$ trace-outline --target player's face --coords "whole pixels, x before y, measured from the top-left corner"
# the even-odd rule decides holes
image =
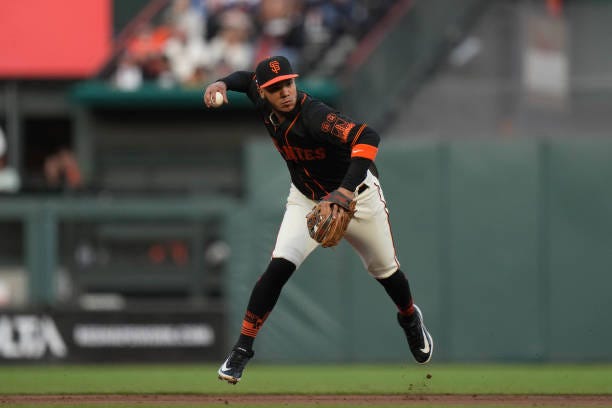
[[[297,97],[297,91],[295,83],[293,79],[289,79],[273,84],[261,90],[271,105],[273,109],[279,112],[290,112],[295,108]]]

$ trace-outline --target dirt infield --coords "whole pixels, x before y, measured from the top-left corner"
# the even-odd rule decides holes
[[[430,404],[454,406],[459,405],[477,406],[482,405],[543,406],[556,406],[612,407],[612,395],[425,395],[281,395],[242,395],[238,394],[224,395],[150,395],[126,394],[74,395],[0,395],[0,404],[33,404],[37,405],[52,404],[65,404],[69,405],[90,404],[110,405],[115,404],[162,404],[166,405],[241,404],[247,404],[267,406],[288,406],[300,404],[358,405],[419,405]]]

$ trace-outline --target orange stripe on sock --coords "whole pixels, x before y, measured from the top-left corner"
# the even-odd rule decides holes
[[[411,302],[409,306],[403,310],[398,307],[399,311],[400,314],[404,316],[409,316],[413,314],[415,312],[414,303]]]
[[[256,337],[258,332],[258,330],[246,328],[244,326],[241,331],[241,335],[242,334],[249,337]]]
[[[243,320],[241,330],[241,334],[251,337],[256,337],[260,328],[263,324],[269,313],[268,313],[262,318],[249,311],[247,311]]]
[[[259,329],[257,328],[252,327],[252,324],[248,322],[243,321],[243,322],[241,330],[241,334],[243,334],[252,337],[256,337],[257,334]]]

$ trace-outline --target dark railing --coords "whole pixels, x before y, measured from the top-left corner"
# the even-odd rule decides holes
[[[343,85],[342,97],[345,110],[379,129],[384,127],[387,114],[392,111],[395,105],[401,102],[401,97],[415,92],[423,81],[439,62],[462,37],[465,30],[484,8],[486,1],[480,0],[469,0],[458,2],[451,2],[444,0],[400,0],[390,9],[387,14],[361,43],[349,58],[346,69],[340,79]]]

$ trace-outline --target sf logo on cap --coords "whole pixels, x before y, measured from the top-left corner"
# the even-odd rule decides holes
[[[275,60],[274,60],[270,62],[269,65],[272,71],[276,74],[278,74],[281,68],[279,62]]]

